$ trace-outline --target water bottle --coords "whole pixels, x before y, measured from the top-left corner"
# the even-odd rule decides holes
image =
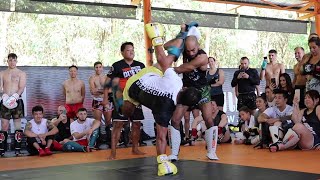
[[[268,62],[267,61],[267,57],[264,57],[264,59],[262,63],[261,68],[263,70],[265,70]]]

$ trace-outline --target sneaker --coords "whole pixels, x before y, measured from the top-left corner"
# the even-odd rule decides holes
[[[219,159],[216,154],[217,153],[207,153],[207,157],[211,160],[219,160]]]
[[[179,160],[177,155],[169,155],[168,158],[171,162],[174,162]]]
[[[38,149],[39,155],[41,157],[46,156],[46,155],[45,151],[41,148]]]
[[[45,154],[49,156],[53,154],[50,150],[50,148],[46,147],[44,150]]]

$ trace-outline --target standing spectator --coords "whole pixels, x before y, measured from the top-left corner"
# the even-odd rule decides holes
[[[316,91],[320,92],[320,72],[316,70],[315,66],[320,66],[320,40],[318,37],[314,37],[310,39],[308,44],[311,52],[311,54],[309,58],[303,66],[303,74],[306,74],[308,79],[307,83],[306,84],[306,91],[313,90],[318,90]]]
[[[299,102],[299,106],[300,108],[304,108],[305,107],[303,99],[304,99],[304,96],[307,79],[306,75],[303,75],[301,71],[301,69],[304,63],[303,60],[303,56],[305,55],[304,48],[302,47],[297,47],[293,50],[295,50],[295,57],[297,61],[297,64],[295,64],[293,69],[294,73],[294,77],[293,82],[294,89],[298,89],[296,90],[300,91],[300,97],[301,101]]]
[[[7,132],[9,128],[9,121],[12,117],[14,123],[15,133],[14,144],[16,156],[20,154],[23,130],[22,132],[21,127],[21,118],[24,117],[24,103],[21,98],[21,94],[23,93],[26,86],[26,73],[16,67],[17,61],[17,55],[13,53],[9,53],[7,61],[8,65],[7,69],[1,72],[1,82],[0,86],[2,89],[2,102],[0,106],[1,118],[1,127],[0,136],[5,137],[0,144],[0,155],[4,157],[4,154],[7,149],[7,140],[8,136]]]
[[[259,76],[257,70],[249,67],[249,59],[246,57],[242,57],[240,61],[241,65],[241,69],[237,70],[234,74],[231,84],[232,87],[238,86],[238,100],[237,109],[239,110],[241,107],[246,106],[250,109],[251,109],[252,113],[250,114],[253,114],[256,108],[256,96],[255,91],[256,85],[260,84]]]
[[[208,58],[209,62],[209,66],[210,68],[207,72],[207,78],[208,82],[211,87],[210,93],[211,95],[211,100],[215,100],[218,106],[218,109],[222,111],[223,110],[224,102],[224,95],[223,91],[222,86],[223,85],[225,80],[224,76],[224,72],[223,70],[218,68],[217,65],[216,59],[212,57],[210,57]]]
[[[266,86],[272,86],[270,87],[275,88],[278,86],[279,82],[278,82],[280,74],[285,73],[285,68],[283,64],[277,62],[277,51],[273,49],[269,51],[269,57],[270,63],[263,63],[261,67],[260,79],[263,80],[265,77],[266,82]]]
[[[63,86],[63,94],[65,98],[65,103],[66,101],[65,107],[67,111],[67,117],[71,119],[75,119],[78,109],[83,107],[83,104],[85,96],[85,85],[83,81],[77,78],[78,68],[77,66],[73,65],[69,67],[69,71],[70,79],[64,81]]]
[[[127,117],[123,116],[120,108],[122,100],[121,96],[125,86],[128,79],[135,74],[136,74],[146,66],[142,63],[134,60],[135,55],[134,48],[134,44],[131,42],[126,42],[121,45],[120,49],[123,59],[114,63],[111,68],[111,70],[108,74],[108,77],[111,78],[114,84],[120,84],[112,87],[114,101],[115,107],[112,114],[113,124],[111,144],[111,153],[109,159],[116,159],[116,146],[120,138],[121,129],[125,123],[132,122],[132,134],[131,132],[132,140],[132,153],[138,155],[145,154],[138,149],[139,145],[141,121],[145,118],[144,117],[141,106],[137,106],[134,113],[131,117]],[[109,100],[104,96],[103,104],[109,104]],[[105,83],[111,85],[109,81]],[[109,91],[106,88],[105,91]],[[118,95],[119,92],[121,95]]]

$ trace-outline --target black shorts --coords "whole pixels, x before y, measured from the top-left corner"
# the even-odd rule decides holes
[[[314,140],[313,149],[320,145],[320,137],[318,135],[314,134],[313,133]]]
[[[222,93],[223,94],[213,95],[211,96],[211,100],[214,100],[216,102],[217,106],[222,106],[223,108],[224,104],[224,94]]]
[[[113,111],[112,112],[112,117],[113,121],[128,121],[128,119],[131,121],[139,121],[144,120],[144,115],[142,109],[142,107],[141,106],[137,106],[134,111],[133,115],[130,117],[129,118],[124,116],[120,113],[119,113],[115,107]]]
[[[257,108],[256,105],[256,95],[253,91],[253,93],[243,94],[239,94],[238,98],[237,109],[238,111],[241,107],[246,106],[250,109],[253,110],[255,110]]]
[[[152,94],[153,93],[148,93],[139,88],[135,81],[131,86],[128,91],[128,95],[133,99],[137,101],[142,105],[143,105],[152,110],[152,113],[154,117],[156,123],[164,127],[168,127],[171,118],[175,109],[175,105],[173,100],[168,97],[155,95],[158,93]]]
[[[9,109],[3,105],[2,100],[1,103],[1,117],[4,119],[10,120],[11,118],[14,119],[19,119],[24,117],[24,104],[22,99],[18,99],[17,102],[17,107],[13,109]]]

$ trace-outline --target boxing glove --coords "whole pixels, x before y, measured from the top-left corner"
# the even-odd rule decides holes
[[[145,25],[145,29],[149,38],[152,40],[152,45],[155,46],[160,46],[164,44],[164,28],[162,24],[156,23],[149,23]]]
[[[301,68],[301,70],[300,70],[303,75],[305,75],[312,74],[314,71],[315,66],[312,64],[304,64]]]

